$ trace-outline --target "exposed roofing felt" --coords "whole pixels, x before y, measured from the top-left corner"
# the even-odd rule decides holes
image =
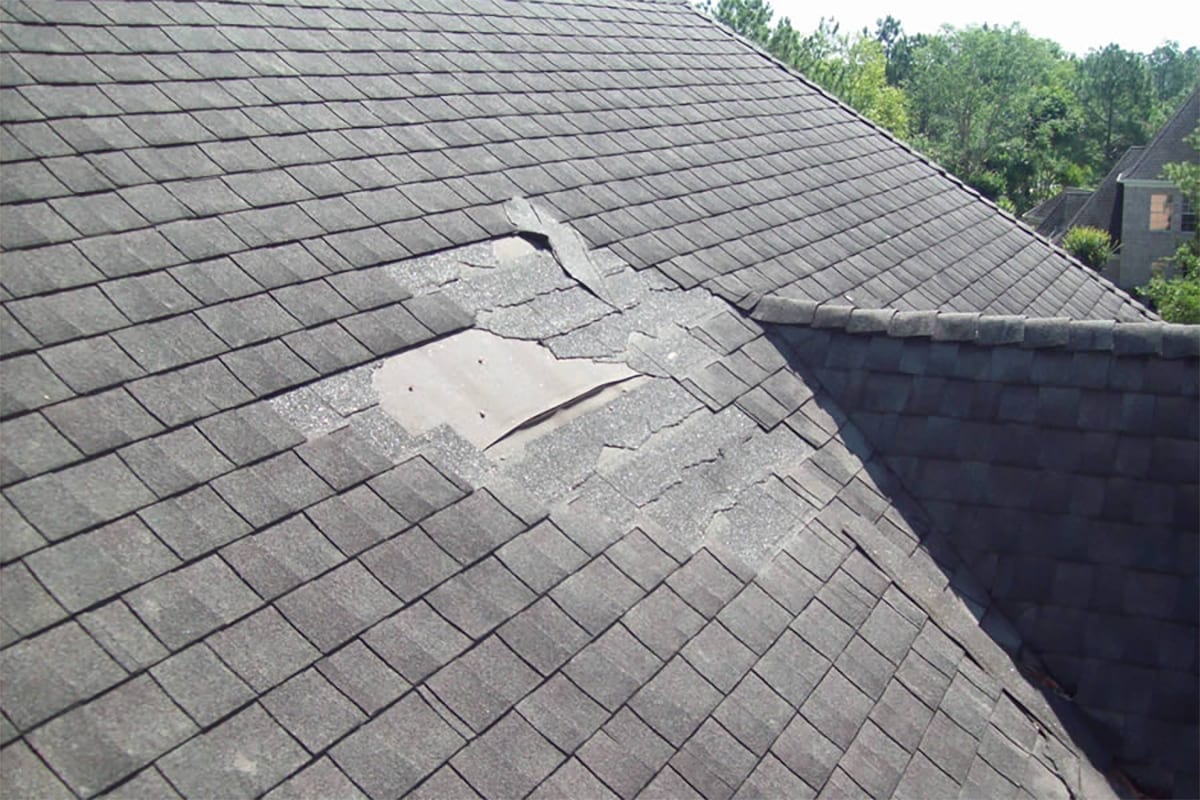
[[[1186,162],[1195,163],[1200,155],[1185,139],[1195,131],[1200,123],[1200,86],[1197,86],[1186,100],[1145,149],[1136,163],[1121,177],[1126,180],[1166,180],[1163,168],[1167,163]]]
[[[0,780],[5,796],[412,797],[1107,797],[1115,791],[1100,773],[1128,767],[1142,784],[1185,792],[1197,782],[1184,750],[1195,727],[1178,680],[1196,621],[1188,618],[1187,536],[1174,523],[1191,509],[1184,445],[1197,437],[1178,410],[1194,406],[1197,335],[1152,321],[1144,309],[915,156],[683,5],[628,3],[373,7],[29,2],[4,5],[0,151],[4,173],[0,410]],[[1151,442],[1097,464],[1149,489],[1174,515],[1145,525],[1184,554],[1176,563],[1107,556],[1097,582],[1134,571],[1174,580],[1169,610],[1134,580],[1104,610],[1175,632],[1142,638],[1144,679],[1164,675],[1163,690],[1111,695],[1091,677],[1076,706],[1046,688],[1073,656],[1094,672],[1136,658],[1135,641],[1099,635],[1100,649],[1038,653],[1010,582],[996,581],[979,530],[959,557],[960,514],[987,488],[973,483],[957,504],[929,489],[838,378],[816,372],[804,335],[861,332],[871,348],[830,347],[837,370],[891,365],[887,341],[976,347],[1009,376],[1024,352],[1092,357],[1078,427]],[[408,431],[384,411],[373,379],[387,359],[470,329],[633,370],[637,382],[535,421],[503,452],[475,447],[452,423]],[[1008,422],[1017,400],[965,399],[960,386],[946,395],[980,418]],[[944,348],[898,362],[910,378],[947,368]],[[1070,494],[1081,519],[1105,518],[1083,484]],[[962,383],[987,382],[980,356],[962,357]],[[1037,393],[1052,428],[1071,400]],[[1170,753],[1130,752],[1129,742],[1160,743],[1179,733]],[[889,309],[865,312],[827,301],[851,290],[853,301]],[[1073,320],[990,316],[1002,312],[1063,315]],[[1023,534],[1022,548],[1059,540]]]

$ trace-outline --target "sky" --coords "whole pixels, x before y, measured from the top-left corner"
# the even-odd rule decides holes
[[[854,32],[865,26],[874,31],[876,21],[890,13],[901,22],[906,33],[933,33],[945,22],[961,28],[971,24],[991,23],[1005,26],[1015,21],[1036,37],[1053,39],[1067,51],[1082,55],[1115,42],[1127,50],[1147,53],[1167,40],[1177,41],[1184,48],[1200,44],[1200,1],[1182,0],[1141,7],[1146,13],[1137,13],[1138,4],[1130,7],[1118,2],[1103,5],[1095,0],[1087,4],[1049,0],[1008,0],[984,3],[917,0],[842,0],[830,4],[806,2],[802,0],[769,0],[778,17],[788,16],[797,30],[807,32],[816,28],[822,16],[833,17],[840,23],[842,32]]]

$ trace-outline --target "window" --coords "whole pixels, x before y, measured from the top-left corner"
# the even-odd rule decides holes
[[[1167,193],[1155,193],[1151,195],[1150,210],[1150,219],[1149,230],[1154,231],[1171,231],[1172,197]]]
[[[1181,230],[1184,232],[1192,232],[1196,230],[1196,223],[1197,219],[1196,208],[1191,204],[1186,196],[1182,199],[1181,210]]]

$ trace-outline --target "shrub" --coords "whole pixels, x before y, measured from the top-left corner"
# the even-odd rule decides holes
[[[1070,229],[1063,239],[1063,248],[1073,256],[1088,266],[1097,270],[1103,267],[1113,253],[1112,241],[1108,232],[1094,227],[1086,226],[1081,226]]]
[[[1148,285],[1138,289],[1138,293],[1152,303],[1164,320],[1175,323],[1190,324],[1200,324],[1200,239],[1193,237],[1180,246],[1172,259],[1175,269],[1175,275],[1169,279],[1160,274],[1153,275]]]

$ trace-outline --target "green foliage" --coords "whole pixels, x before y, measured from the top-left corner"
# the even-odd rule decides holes
[[[1160,273],[1153,276],[1147,285],[1139,289],[1138,293],[1152,304],[1165,321],[1184,324],[1200,324],[1200,239],[1194,236],[1178,248],[1172,260],[1175,271],[1174,277],[1166,278]]]
[[[1131,145],[1144,143],[1153,131],[1149,127],[1154,104],[1151,72],[1145,57],[1140,54],[1126,51],[1114,43],[1101,50],[1092,50],[1081,62],[1075,89],[1088,121],[1085,138],[1097,150],[1105,165],[1113,164]]]
[[[1067,186],[1091,186],[1105,174],[1130,145],[1145,143],[1200,82],[1200,49],[1169,42],[1143,56],[1112,45],[1077,59],[1051,41],[1034,37],[1019,26],[944,27],[935,35],[906,35],[900,21],[890,15],[878,20],[874,32],[843,33],[833,19],[822,19],[816,30],[806,33],[796,30],[787,18],[776,19],[768,0],[701,0],[703,9],[866,116],[935,159],[1002,206],[1020,214]]]
[[[1200,161],[1170,163],[1163,166],[1167,178],[1177,185],[1194,208],[1200,209]],[[1184,139],[1194,150],[1200,151],[1200,125]]]
[[[1111,256],[1113,252],[1111,237],[1107,231],[1098,228],[1087,226],[1080,226],[1069,229],[1062,241],[1063,248],[1073,256],[1088,266],[1094,269],[1101,269]]]

